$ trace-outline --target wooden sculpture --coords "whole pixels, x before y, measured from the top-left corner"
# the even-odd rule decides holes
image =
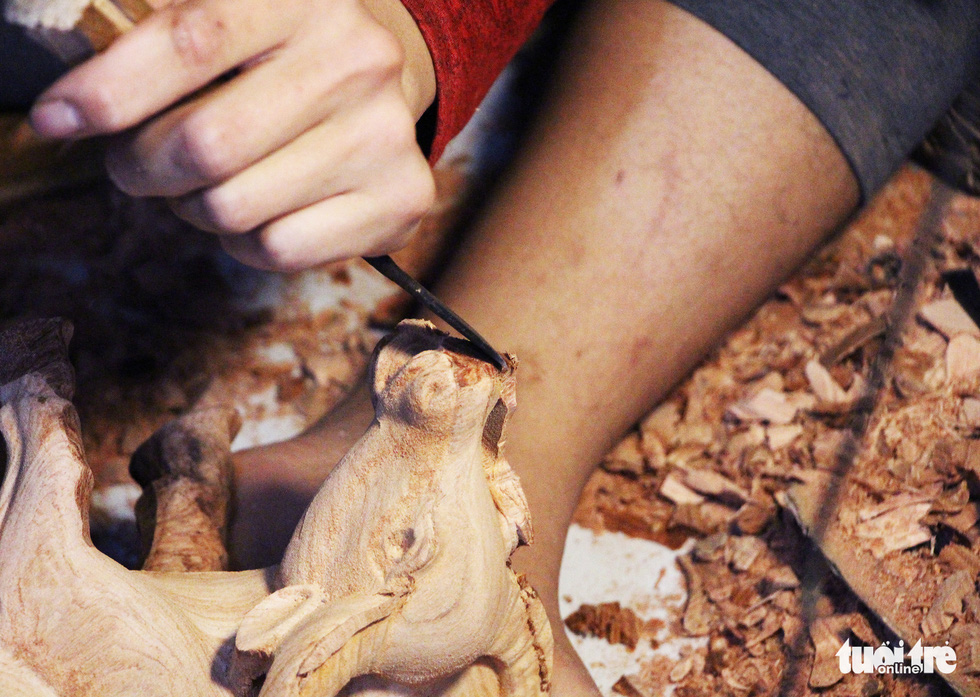
[[[421,322],[404,322],[375,355],[372,374],[377,419],[330,475],[299,525],[280,566],[258,571],[128,571],[93,548],[86,527],[92,476],[84,462],[77,418],[70,401],[72,381],[64,350],[68,332],[57,322],[34,322],[0,334],[0,430],[3,440],[0,498],[0,694],[75,697],[129,695],[318,695],[546,695],[550,686],[551,634],[543,608],[532,590],[507,565],[512,550],[532,535],[523,493],[500,450],[506,418],[514,406],[512,369],[502,373],[465,353],[465,346]],[[224,559],[220,538],[228,489],[227,445],[236,427],[234,416],[214,410],[184,419],[155,436],[134,460],[134,468],[153,495],[140,512],[156,512],[148,558],[156,569],[214,569]]]

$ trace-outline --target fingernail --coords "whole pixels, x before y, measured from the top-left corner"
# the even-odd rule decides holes
[[[40,135],[49,137],[58,138],[68,137],[80,131],[84,125],[82,118],[75,106],[63,100],[55,100],[37,104],[32,110],[30,116],[31,124]]]

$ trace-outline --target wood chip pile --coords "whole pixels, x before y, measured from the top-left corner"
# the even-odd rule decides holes
[[[881,342],[903,259],[930,185],[925,174],[904,171],[859,219],[789,282],[609,454],[589,484],[576,517],[579,524],[653,539],[675,548],[691,536],[697,541],[681,560],[690,598],[674,632],[708,638],[705,647],[666,667],[661,659],[616,684],[617,693],[653,697],[672,684],[677,695],[772,695],[787,687],[791,695],[920,695],[949,689],[934,676],[842,675],[835,653],[848,638],[852,646],[876,646],[901,634],[909,647],[921,638],[924,644],[943,646],[947,641],[957,650],[956,688],[968,694],[980,685],[980,598],[975,587],[980,565],[980,337],[969,289],[958,301],[948,288],[951,271],[968,287],[980,269],[980,204],[956,198],[916,301],[916,315],[896,355],[850,477],[843,484],[839,514],[832,519],[822,548],[844,580],[831,574],[816,605],[817,620],[808,628],[801,615],[801,581],[810,565],[824,562],[804,533],[815,523],[820,495],[832,477],[872,361]]]

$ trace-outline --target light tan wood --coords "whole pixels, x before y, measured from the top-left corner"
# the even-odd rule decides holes
[[[143,569],[155,571],[219,571],[228,569],[228,555],[225,545],[232,485],[231,443],[241,426],[241,420],[234,408],[214,407],[197,410],[164,426],[133,454],[129,472],[145,491],[135,507],[144,547]]]
[[[130,17],[124,10],[111,0],[92,0],[91,4],[86,7],[75,27],[79,31],[84,35],[91,45],[94,52],[104,51],[117,37],[133,28],[135,22],[150,12],[149,6],[145,12],[138,12],[135,18]]]
[[[36,675],[32,669],[21,661],[8,653],[0,647],[0,686],[5,697],[58,697],[56,693]]]
[[[514,369],[501,373],[487,363],[451,350],[457,343],[424,321],[408,321],[381,347],[371,368],[376,420],[328,478],[299,525],[287,549],[277,579],[278,592],[246,616],[236,646],[254,660],[248,666],[270,667],[262,694],[334,695],[352,679],[365,674],[404,684],[424,684],[453,674],[488,656],[498,672],[501,688],[489,694],[537,695],[548,694],[552,639],[544,611],[534,592],[509,568],[508,559],[516,547],[532,535],[523,492],[501,449],[507,417],[514,407]]]
[[[0,507],[0,694],[86,697],[255,694],[263,674],[261,696],[336,695],[352,681],[370,695],[546,695],[550,687],[552,637],[542,605],[533,590],[509,568],[509,555],[532,534],[523,493],[501,452],[506,421],[514,405],[514,369],[503,372],[458,351],[460,344],[422,322],[403,323],[376,355],[372,372],[377,419],[332,473],[296,530],[281,566],[259,571],[176,573],[128,571],[94,549],[88,536],[88,506],[93,478],[84,461],[65,346],[71,329],[56,321],[26,323],[0,333],[0,428],[6,448]],[[212,410],[169,426],[146,446],[139,465],[158,501],[192,501],[198,494],[227,497],[224,464],[235,421],[227,412]],[[198,555],[206,567],[215,565],[213,532],[223,526],[224,515],[211,515],[214,501],[198,507],[158,505],[152,557],[158,568],[193,568],[199,530],[206,531]],[[181,489],[195,480],[203,489]]]

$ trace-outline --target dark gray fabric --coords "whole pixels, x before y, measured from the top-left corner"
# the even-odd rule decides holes
[[[23,109],[29,106],[35,97],[61,74],[65,69],[61,62],[49,52],[26,36],[22,28],[13,26],[0,19],[0,109]]]
[[[980,68],[980,3],[976,0],[671,0],[674,4],[700,18],[730,38],[798,96],[835,138],[859,179],[865,199],[871,196],[919,143]]]

